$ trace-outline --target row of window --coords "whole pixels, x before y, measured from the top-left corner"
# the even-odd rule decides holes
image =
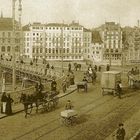
[[[0,38],[0,43],[11,43],[12,41],[12,39],[8,39],[2,38],[1,40]],[[16,37],[15,42],[16,43],[20,43],[20,39],[17,39]]]
[[[56,54],[61,53],[62,49],[58,49],[52,48],[54,49],[48,48],[50,49],[46,48],[45,51],[45,53],[51,53]],[[33,48],[33,53],[43,53],[43,49],[41,48]],[[79,50],[77,47],[76,49],[72,49],[71,52],[72,53],[81,53],[82,51],[79,47]],[[70,53],[70,52],[69,48],[65,49],[64,47],[63,49],[63,53]],[[28,49],[24,51],[26,51],[25,54],[26,52],[29,53],[29,49],[27,48]]]
[[[63,27],[63,31],[64,30],[82,30],[82,28],[80,27],[70,27],[72,28],[68,27]],[[58,30],[62,29],[62,27],[47,27],[44,29],[46,29],[49,30],[47,29],[52,30]],[[33,25],[32,29],[38,29],[43,30],[44,28],[44,27],[34,26]]]
[[[63,59],[81,59],[83,57],[81,56],[75,55],[77,56],[63,56]],[[61,59],[61,56],[45,56],[46,59]],[[33,58],[44,58],[44,56],[33,56]],[[29,57],[29,55],[26,56]]]
[[[10,47],[12,46],[9,46],[5,47],[7,46],[2,46],[1,48],[1,52],[10,52],[12,48]],[[20,49],[19,46],[15,46],[15,51],[18,52],[19,52]]]
[[[61,37],[56,37],[58,38],[47,38],[44,40],[49,41],[54,41],[52,42],[57,41],[55,42],[61,41]],[[44,39],[40,37],[35,37],[37,38],[33,37],[33,41],[41,41]],[[82,40],[82,38],[71,38],[73,42],[74,40],[76,42],[77,41],[81,42]],[[25,40],[23,41],[29,41],[32,39],[28,37],[23,39]],[[63,41],[68,41],[71,39],[69,38],[63,38]],[[88,40],[86,41],[90,41],[90,39],[85,39],[85,41]]]

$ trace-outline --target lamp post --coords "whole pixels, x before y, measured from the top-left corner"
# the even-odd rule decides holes
[[[63,23],[61,26],[61,62],[62,74],[63,76],[63,44],[64,46],[63,39]]]
[[[12,80],[12,86],[13,92],[15,90],[16,78],[16,76],[15,71],[16,73],[15,68],[15,4],[16,0],[12,0],[12,13],[13,27],[13,40],[12,53],[12,57],[13,55],[12,60],[13,67]]]
[[[12,86],[13,92],[15,90],[16,80],[16,71],[15,56],[16,56],[15,53],[15,38],[16,40],[15,32],[16,28],[15,30],[15,5],[17,0],[12,0],[12,15],[13,29],[13,42],[12,49],[12,53],[13,59],[12,57],[13,70],[12,75],[13,73],[12,78]],[[20,13],[19,12],[19,17],[20,29],[21,27],[21,13],[22,9],[21,6],[21,0],[19,0],[19,9],[18,9]]]

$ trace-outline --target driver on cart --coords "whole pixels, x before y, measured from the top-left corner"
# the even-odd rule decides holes
[[[67,100],[67,102],[65,106],[65,110],[70,110],[74,107],[73,106],[70,100]]]

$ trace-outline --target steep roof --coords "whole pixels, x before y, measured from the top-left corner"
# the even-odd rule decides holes
[[[92,43],[97,43],[101,44],[102,42],[102,40],[99,32],[97,31],[93,31],[92,34]]]
[[[1,17],[0,20],[0,30],[3,31],[9,31],[13,30],[13,22],[12,18],[5,18]],[[15,25],[19,25],[18,24],[17,21],[15,21]],[[19,26],[17,26],[17,27],[18,27]]]
[[[48,26],[59,27],[64,26],[62,27],[66,26],[64,27],[68,26],[68,24],[58,23],[49,23],[45,25]]]
[[[91,30],[86,28],[83,28],[83,31],[86,32],[91,32]]]
[[[29,24],[24,26],[22,28],[23,31],[30,31],[30,25]]]

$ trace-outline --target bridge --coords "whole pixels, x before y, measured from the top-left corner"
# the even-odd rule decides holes
[[[58,70],[49,68],[48,70],[46,67],[46,65],[35,65],[35,64],[33,65],[22,63],[17,62],[15,65],[16,72],[16,76],[20,78],[28,77],[27,78],[29,79],[27,80],[34,81],[40,81],[40,80],[45,83],[47,81],[51,81],[53,77],[54,78],[58,79],[62,76],[60,72],[58,72]],[[5,60],[1,60],[0,67],[1,65],[2,72],[6,72],[4,73],[8,74],[12,75],[13,67],[12,61]]]

